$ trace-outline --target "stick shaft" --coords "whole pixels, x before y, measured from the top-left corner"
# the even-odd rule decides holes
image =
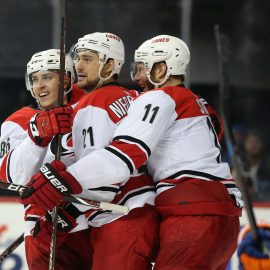
[[[106,202],[102,202],[90,199],[86,199],[69,195],[65,195],[63,198],[65,202],[75,203],[84,205],[89,206],[95,209],[105,210],[109,210],[118,213],[126,214],[129,211],[128,207],[116,204]],[[12,191],[16,192],[20,194],[26,189],[26,187],[21,185],[16,185],[18,184],[3,182],[0,178],[0,189],[3,189]]]
[[[65,65],[65,54],[66,32],[66,0],[59,0],[60,1],[61,15],[61,33],[60,56],[60,68],[59,79],[58,102],[58,106],[62,106],[64,102],[64,87]],[[55,206],[53,210],[52,217],[52,229],[50,249],[49,266],[49,270],[54,270],[55,260],[56,246],[57,226],[58,206]],[[60,160],[61,158],[62,145],[61,141],[62,137],[63,136],[59,135],[57,137],[57,148],[55,158],[56,160]]]
[[[24,240],[24,233],[22,233],[14,242],[1,253],[0,258],[0,266],[6,258],[21,244]]]
[[[224,99],[227,98],[228,90],[227,74],[224,66],[224,62],[228,60],[228,56],[223,55],[225,54],[222,42],[222,38],[228,42],[228,38],[222,33],[221,33],[218,24],[215,27],[215,34],[219,65],[219,81],[220,103],[220,113],[224,126],[224,132],[227,149],[230,158],[232,162],[236,172],[237,183],[240,189],[243,196],[243,199],[245,203],[245,207],[249,221],[251,229],[252,234],[255,241],[259,241],[258,233],[257,228],[256,222],[250,198],[245,186],[242,176],[242,172],[240,163],[237,156],[234,150],[233,142],[227,119],[225,112],[225,104]]]

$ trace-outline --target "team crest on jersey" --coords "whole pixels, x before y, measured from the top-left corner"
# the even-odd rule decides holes
[[[134,99],[130,96],[124,96],[120,98],[112,103],[109,107],[114,114],[120,119],[127,114],[127,112],[131,102]]]
[[[73,144],[72,139],[72,134],[70,133],[62,136],[62,141],[61,139],[62,145],[61,157],[62,156],[74,156],[74,153],[72,149]],[[55,155],[57,151],[57,137],[54,137],[52,141],[51,142],[50,146],[50,150],[53,155]]]

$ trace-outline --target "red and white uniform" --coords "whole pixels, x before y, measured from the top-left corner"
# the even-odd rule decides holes
[[[75,154],[77,162],[88,156],[89,154],[105,147],[112,141],[115,130],[121,121],[127,114],[128,109],[133,98],[129,91],[115,84],[109,84],[92,92],[81,99],[74,111],[73,129],[72,134]],[[110,185],[103,185],[102,181],[96,185],[95,189],[86,189],[79,197],[91,198],[96,200],[117,203],[128,206],[131,209],[142,206],[146,203],[153,204],[155,193],[155,189],[151,179],[149,182],[140,180],[136,181],[136,177],[141,174],[136,171],[133,176],[135,180],[127,184],[126,183],[130,176],[129,175],[124,179],[114,178]],[[88,213],[89,224],[95,227],[99,227],[123,215],[120,214],[105,213],[94,211]],[[86,170],[81,171],[82,175],[87,179],[88,175],[94,168],[88,166]],[[88,208],[84,206],[76,205],[79,209],[84,210]],[[111,168],[112,174],[118,169],[114,167]],[[98,165],[103,167],[103,164]]]
[[[157,191],[156,206],[163,218],[160,235],[161,245],[155,268],[160,269],[187,269],[188,265],[193,269],[223,269],[222,264],[226,263],[235,248],[237,236],[238,220],[243,204],[240,193],[231,175],[229,165],[221,161],[221,151],[217,136],[203,102],[190,90],[180,86],[167,86],[160,89],[149,91],[139,96],[130,106],[128,116],[121,123],[115,132],[113,142],[104,149],[92,153],[71,166],[67,169],[81,184],[85,188],[95,188],[101,184],[106,185],[113,183],[115,179],[124,180],[147,161],[148,170],[156,183]],[[221,250],[215,245],[219,240],[219,234],[226,235],[227,242],[222,237],[223,244]],[[217,256],[209,259],[210,250],[216,252]],[[90,168],[87,177],[81,173],[81,172]],[[217,228],[217,234],[213,233],[213,228]],[[207,246],[207,235],[209,239],[209,250]],[[222,253],[225,246],[229,251]],[[181,253],[185,250],[185,260]],[[206,235],[205,239],[201,235]]]
[[[1,134],[0,145],[3,145],[3,150],[1,150],[0,169],[0,173],[1,179],[7,182],[23,185],[27,184],[33,174],[37,173],[39,169],[44,163],[51,162],[55,159],[56,145],[56,139],[53,139],[51,143],[46,147],[37,146],[31,139],[28,134],[28,124],[32,116],[40,111],[37,109],[26,107],[23,108],[15,112],[4,121],[1,127]],[[34,226],[39,217],[45,215],[44,210],[30,205],[25,206],[25,224],[26,250],[29,269],[48,269],[48,262],[45,256],[45,263],[44,260],[44,256],[40,256],[42,252],[40,248],[34,246],[30,232]],[[75,161],[75,156],[72,150],[72,141],[71,134],[62,135],[62,146],[61,161],[67,165],[73,164]],[[85,94],[83,90],[74,85],[73,89],[70,93],[70,97],[69,104],[76,104],[80,98]],[[87,222],[85,216],[82,215],[77,218],[78,225],[72,232],[82,231],[88,228]],[[85,232],[81,232],[81,236],[79,235],[68,237],[69,239],[65,244],[69,250],[69,241],[71,246],[75,244],[72,241],[85,238]],[[63,265],[64,259],[55,263],[58,264]],[[66,256],[64,250],[62,257]],[[84,260],[82,256],[80,260]]]
[[[113,264],[118,270],[139,269],[143,270],[150,269],[153,250],[157,242],[158,232],[158,219],[154,207],[155,187],[151,178],[136,170],[132,176],[128,175],[125,179],[113,178],[109,185],[103,185],[102,179],[94,188],[84,189],[83,193],[77,196],[128,206],[130,212],[126,215],[101,211],[93,210],[81,205],[75,206],[82,211],[85,211],[87,216],[89,225],[91,225],[90,236],[90,243],[94,251],[92,270],[98,270],[109,269]],[[135,92],[126,89],[114,83],[110,83],[91,92],[81,99],[74,110],[74,118],[72,132],[74,151],[77,162],[83,160],[88,163],[84,158],[109,145],[113,138],[114,133],[117,127],[127,114],[128,109],[132,101]],[[91,166],[83,167],[81,172],[86,180],[93,169],[96,169]],[[112,176],[118,168],[114,166],[110,168]],[[99,164],[101,171],[104,164]]]

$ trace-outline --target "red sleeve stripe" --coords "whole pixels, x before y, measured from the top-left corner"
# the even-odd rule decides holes
[[[148,160],[149,156],[150,158],[151,152],[151,151],[149,147],[142,141],[136,138],[129,136],[117,136],[115,137],[114,137],[113,141],[117,141],[118,140],[123,142],[136,144],[146,155]]]
[[[10,151],[9,151],[4,158],[1,166],[1,180],[5,180],[4,181],[12,183],[13,182],[10,175],[10,168],[9,170],[10,164],[10,157],[14,149]]]
[[[136,168],[132,160],[132,159],[121,151],[115,147],[114,148],[111,144],[109,147],[105,147],[106,150],[112,153],[122,160],[127,166],[130,172],[131,175],[136,169]]]
[[[14,150],[15,149],[11,150],[8,156],[7,169],[7,178],[10,183],[13,183],[10,173],[10,162],[11,156]]]
[[[0,181],[7,182],[8,182],[7,179],[6,173],[6,169],[7,159],[8,155],[7,155],[3,158],[2,165],[0,167],[0,179],[1,179]]]
[[[147,154],[137,144],[130,142],[124,142],[117,140],[116,140],[111,143],[110,147],[114,147],[114,149],[115,149],[130,160],[131,161],[134,168],[139,169],[147,160]]]
[[[156,190],[157,189],[153,186],[146,186],[139,188],[136,190],[131,190],[133,191],[126,194],[125,195],[122,199],[117,202],[117,204],[121,205],[125,205],[126,203],[129,199],[134,197],[137,196],[144,194],[148,192],[155,192]]]

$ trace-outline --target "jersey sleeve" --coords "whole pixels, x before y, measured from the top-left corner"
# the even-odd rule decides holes
[[[72,132],[74,152],[75,152],[76,158],[78,160],[90,153],[98,149],[102,148],[106,145],[112,140],[114,132],[116,125],[111,119],[106,110],[102,108],[97,107],[93,106],[88,106],[80,110],[79,110],[74,119],[73,124],[73,132]]]
[[[80,160],[67,169],[80,183],[85,188],[93,188],[127,180],[133,172],[142,166],[146,162],[168,128],[178,116],[175,110],[175,103],[173,99],[162,90],[154,90],[146,93],[138,97],[131,105],[128,112],[128,116],[124,118],[116,129],[112,143],[103,149],[94,152]],[[84,177],[80,172],[84,170],[89,174]]]
[[[1,129],[1,136],[0,140],[1,150],[0,163],[1,167],[0,172],[1,179],[8,182],[12,182],[23,185],[27,183],[32,175],[37,172],[41,165],[43,160],[46,153],[46,148],[40,147],[34,144],[28,135],[27,131],[19,124],[15,122],[11,121],[7,121],[2,124]]]

